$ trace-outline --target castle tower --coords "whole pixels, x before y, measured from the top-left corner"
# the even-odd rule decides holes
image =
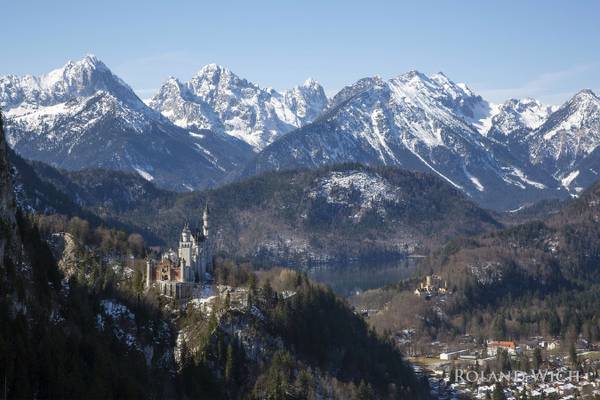
[[[152,274],[153,270],[151,263],[152,262],[148,259],[146,262],[146,288],[149,289],[152,283],[153,278]]]
[[[209,211],[208,202],[207,202],[204,209],[203,216],[203,235],[207,238],[208,238],[209,232]]]
[[[194,246],[192,234],[187,223],[186,223],[182,231],[179,244],[178,255],[180,263],[181,273],[181,279],[183,279],[183,272],[186,267],[192,267],[194,264],[193,244]]]

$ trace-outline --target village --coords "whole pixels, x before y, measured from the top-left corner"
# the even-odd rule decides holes
[[[394,335],[395,342],[413,364],[417,372],[428,376],[433,392],[442,399],[493,399],[500,398],[510,400],[533,399],[600,399],[600,343],[592,343],[582,338],[568,341],[560,337],[550,337],[534,336],[519,340],[506,338],[498,340],[467,335],[460,336],[449,342],[436,341],[428,343],[415,342],[414,331],[409,328]],[[428,301],[443,303],[453,294],[448,288],[448,283],[437,275],[426,275],[414,291],[414,295]],[[493,397],[500,389],[504,397]]]
[[[489,340],[480,345],[475,338],[468,335],[459,338],[458,343],[450,345],[438,342],[431,343],[431,352],[424,355],[409,357],[417,371],[428,376],[433,390],[443,399],[490,399],[498,384],[507,400],[536,399],[593,399],[600,398],[600,344],[593,344],[583,339],[578,340],[574,346],[566,344],[558,338],[548,339],[541,337],[532,337],[519,342],[510,340],[501,341]]]

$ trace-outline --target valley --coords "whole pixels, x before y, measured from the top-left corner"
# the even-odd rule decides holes
[[[598,212],[600,187],[596,178],[600,100],[591,90],[583,90],[559,107],[527,98],[494,105],[441,73],[428,76],[415,70],[389,79],[363,78],[329,98],[313,79],[284,92],[261,88],[217,64],[206,65],[186,83],[170,77],[150,100],[143,101],[96,56],[88,56],[43,76],[0,77],[0,97],[6,118],[6,144],[2,143],[2,284],[5,289],[0,316],[7,323],[2,337],[22,335],[24,342],[5,346],[4,371],[11,395],[29,397],[35,393],[82,398],[98,392],[102,397],[247,398],[352,398],[484,398],[501,386],[456,383],[455,370],[505,372],[529,367],[578,370],[586,379],[574,390],[566,381],[544,386],[505,385],[506,394],[592,392],[600,366],[593,356],[600,347],[598,288]],[[73,345],[79,351],[61,361],[58,377],[35,371],[35,356],[47,359]],[[83,364],[90,371],[65,384]],[[122,388],[107,385],[119,373]],[[25,373],[32,376],[29,386],[18,382]],[[22,364],[17,359],[22,348],[28,352]],[[100,356],[111,351],[124,357]]]

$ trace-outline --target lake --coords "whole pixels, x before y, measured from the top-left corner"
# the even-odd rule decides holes
[[[367,263],[355,263],[344,265],[327,265],[316,267],[311,267],[305,271],[310,278],[316,281],[327,285],[331,287],[333,291],[342,296],[347,297],[358,292],[381,287],[413,276],[417,270],[418,259],[411,258],[391,262]]]

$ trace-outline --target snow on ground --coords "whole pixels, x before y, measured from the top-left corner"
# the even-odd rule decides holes
[[[573,181],[573,180],[577,178],[579,174],[579,170],[574,170],[576,171],[573,171],[565,177],[561,179],[561,182],[562,186],[568,189]]]
[[[153,181],[154,179],[154,178],[151,174],[144,170],[139,167],[134,167],[134,168],[139,175],[143,178],[148,181]]]
[[[523,171],[517,168],[513,168],[512,174],[525,183],[535,187],[539,189],[545,189],[546,187],[544,184],[534,181],[528,178]]]
[[[205,135],[197,133],[190,131],[188,132],[190,136],[197,138],[203,139],[205,136]]]
[[[128,347],[140,350],[140,347],[135,336],[135,317],[128,307],[112,299],[106,299],[99,302],[103,309],[102,313],[96,315],[96,324],[98,328],[102,330],[105,328],[108,317],[112,321],[113,333],[121,342],[125,343]]]
[[[114,319],[123,318],[130,320],[134,320],[134,314],[130,311],[128,307],[113,300],[107,299],[109,300],[102,300],[100,305],[104,308],[104,313]]]
[[[478,191],[483,192],[485,189],[483,185],[480,182],[478,178],[474,176],[467,170],[465,165],[463,163],[463,170],[465,174],[468,178],[473,184]]]
[[[382,203],[389,202],[397,203],[400,202],[400,189],[389,184],[385,179],[378,175],[354,170],[355,171],[332,172],[327,176],[320,179],[317,188],[308,194],[309,198],[325,197],[327,202],[331,204],[350,205],[351,203],[350,198],[357,190],[360,196],[360,204],[358,213],[353,218],[360,219],[365,212],[374,208],[378,208],[378,212],[383,212]]]

